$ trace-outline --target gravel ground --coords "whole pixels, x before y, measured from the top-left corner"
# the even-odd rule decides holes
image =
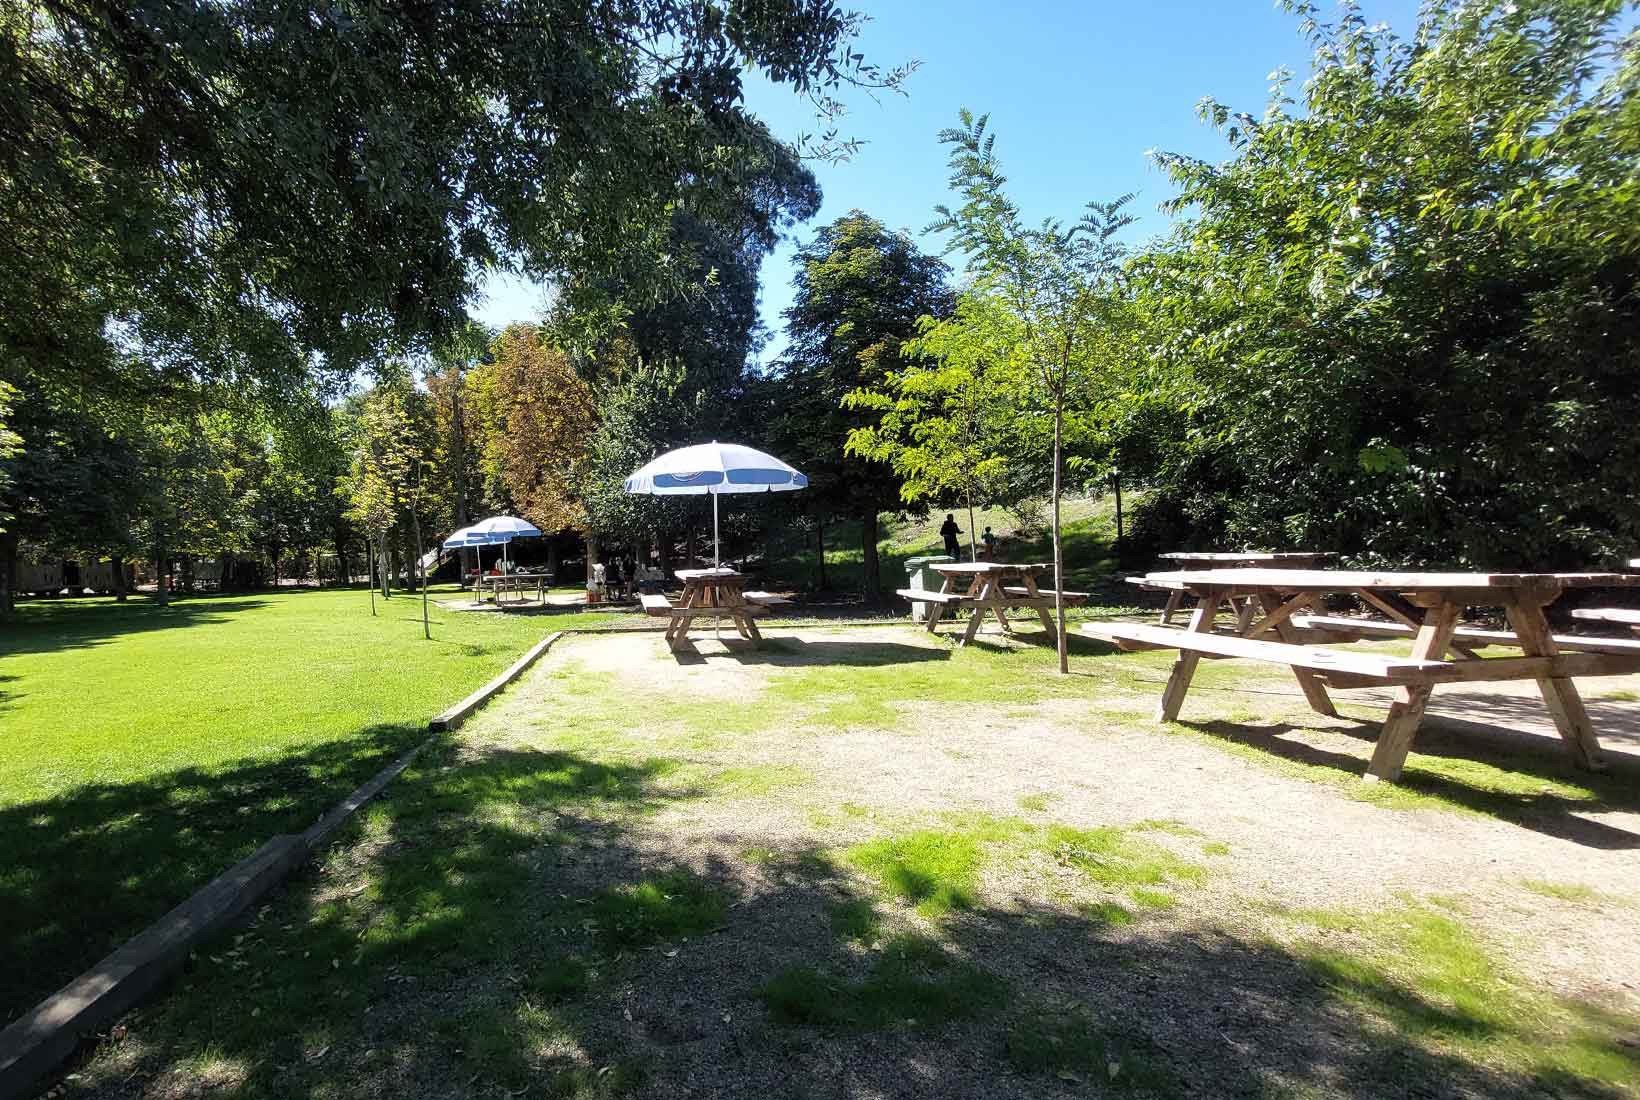
[[[577,896],[663,868],[688,867],[734,899],[720,929],[619,959],[574,1007],[574,1040],[546,1054],[596,1067],[623,1056],[647,1066],[633,1093],[648,1097],[936,1097],[1079,1096],[1127,1090],[1183,1095],[1540,1096],[1558,1089],[1398,1032],[1325,996],[1294,942],[1324,933],[1293,924],[1293,910],[1384,912],[1413,903],[1455,914],[1499,963],[1545,994],[1627,1017],[1640,1060],[1639,814],[1633,804],[1500,816],[1432,806],[1397,809],[1357,799],[1348,785],[1295,775],[1283,760],[1346,765],[1368,757],[1375,705],[1361,693],[1341,697],[1346,718],[1312,716],[1288,680],[1219,662],[1186,702],[1184,730],[1159,731],[1147,720],[1166,667],[1152,661],[1115,684],[1086,656],[1074,663],[1088,694],[981,704],[904,700],[891,727],[735,724],[776,678],[823,663],[944,657],[946,642],[904,627],[784,630],[770,653],[706,637],[678,656],[655,634],[570,638],[459,735],[467,758],[567,746],[613,760],[664,756],[680,766],[658,810],[622,819],[560,819],[572,840],[533,865],[539,894]],[[1022,1073],[1001,1056],[998,1018],[853,1031],[777,1024],[758,995],[769,977],[795,964],[860,978],[896,932],[929,935],[954,959],[1003,979],[1021,1001],[1097,1020],[1100,1031],[1168,1071],[1165,1085],[1072,1072]],[[1115,926],[1091,918],[1087,886],[1067,867],[1021,853],[987,862],[970,906],[935,921],[878,894],[839,854],[852,844],[922,828],[961,828],[974,821],[1146,829],[1146,840],[1205,870],[1200,882],[1174,891],[1174,903]],[[336,1055],[335,1095],[524,1095],[422,1056],[393,1069],[367,1056],[389,1036],[511,981],[504,962],[432,988],[397,986],[354,1048]],[[166,1039],[134,1030],[123,1051],[99,1056],[76,1081],[85,1094],[165,1096],[230,1092],[235,1080],[167,1063]],[[1440,708],[1420,749],[1459,757],[1475,737],[1518,741],[1524,760],[1558,748],[1520,694],[1502,688],[1493,701],[1477,690]],[[886,923],[862,945],[838,940],[829,929],[835,905],[871,897]],[[331,896],[380,853],[361,839],[304,888]],[[1222,745],[1219,714],[1230,714],[1268,761]],[[1599,702],[1595,717],[1640,729],[1640,703]],[[600,725],[596,707],[565,695],[630,700],[624,722]],[[692,735],[662,703],[699,707]],[[1568,897],[1546,897],[1527,882],[1563,885]],[[1565,1096],[1605,1094],[1562,1082]],[[1640,684],[1603,680],[1603,692]]]

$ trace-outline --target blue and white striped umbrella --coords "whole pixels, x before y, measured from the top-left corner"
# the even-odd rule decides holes
[[[628,493],[643,495],[710,495],[713,499],[714,536],[714,565],[720,564],[717,496],[724,494],[787,491],[805,488],[809,483],[807,477],[779,459],[749,447],[714,442],[677,449],[655,458],[626,479],[623,486]]]

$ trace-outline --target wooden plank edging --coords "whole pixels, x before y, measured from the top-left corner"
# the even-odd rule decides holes
[[[455,705],[432,719],[429,723],[429,729],[436,732],[454,730],[466,721],[468,717],[492,697],[519,677],[560,638],[571,631],[560,630],[546,636],[500,674]]]

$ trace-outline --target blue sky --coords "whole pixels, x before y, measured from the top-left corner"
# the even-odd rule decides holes
[[[1303,78],[1309,55],[1295,19],[1268,0],[1158,0],[1121,3],[1098,0],[914,2],[910,0],[855,0],[873,16],[858,47],[880,65],[920,59],[905,96],[852,94],[842,131],[867,143],[849,163],[812,165],[826,197],[818,217],[794,231],[803,240],[817,227],[858,207],[889,225],[918,234],[948,195],[945,151],[937,142],[938,130],[956,124],[960,106],[988,114],[1013,195],[1030,218],[1076,216],[1087,201],[1134,192],[1135,242],[1166,232],[1167,220],[1156,208],[1172,191],[1144,154],[1154,148],[1222,160],[1223,140],[1196,119],[1195,106],[1206,95],[1256,114],[1263,111],[1271,72],[1283,64]],[[748,87],[748,106],[780,136],[790,139],[820,129],[807,102],[763,81]],[[774,337],[761,356],[765,361],[780,352],[781,311],[791,302],[792,243],[788,241],[764,264],[760,310]],[[540,290],[513,279],[495,279],[477,316],[492,326],[539,316]],[[1364,14],[1410,36],[1417,0],[1363,0]],[[938,251],[942,242],[920,237],[923,248]]]

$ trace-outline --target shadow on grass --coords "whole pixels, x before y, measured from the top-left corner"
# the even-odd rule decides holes
[[[0,657],[97,646],[122,636],[222,622],[238,614],[265,606],[268,601],[251,597],[205,597],[175,598],[168,606],[160,606],[147,596],[134,596],[124,604],[101,598],[94,607],[86,600],[28,601],[19,604],[16,619],[0,624]]]
[[[377,725],[340,739],[288,754],[247,759],[212,768],[186,768],[131,783],[85,785],[53,798],[0,808],[0,958],[0,1022],[9,1022],[272,836],[300,831],[391,759],[427,735],[422,725]]]
[[[1121,923],[1036,904],[960,909],[938,924],[893,934],[871,916],[891,906],[812,847],[782,855],[763,848],[754,867],[730,856],[744,836],[695,837],[689,857],[645,825],[654,812],[701,794],[668,787],[669,761],[603,764],[564,751],[477,752],[446,746],[424,757],[244,932],[208,951],[162,1002],[130,1019],[126,1040],[112,1040],[64,1087],[67,1097],[208,1089],[246,1097],[369,1095],[725,1096],[1054,1097],[1125,1092],[1143,1096],[1326,1094],[1613,1097],[1640,1073],[1640,1054],[1622,1043],[1630,1021],[1576,1001],[1554,1002],[1580,1059],[1561,1055],[1542,1018],[1472,996],[1442,999],[1373,957],[1293,944],[1223,926],[1169,926],[1148,915]]]
[[[1640,834],[1581,815],[1611,811],[1640,812],[1640,787],[1632,762],[1620,761],[1616,775],[1591,773],[1574,768],[1554,747],[1521,743],[1526,739],[1486,727],[1457,728],[1426,719],[1398,786],[1544,834],[1598,849],[1625,850],[1640,848]],[[1267,753],[1280,759],[1357,778],[1365,774],[1368,760],[1352,754],[1327,750],[1287,735],[1304,732],[1305,727],[1288,721],[1253,724],[1222,721],[1181,721],[1181,725],[1218,740]],[[1376,742],[1382,723],[1372,720],[1328,729],[1367,742]],[[1573,785],[1589,792],[1592,797],[1568,796],[1545,783]],[[1506,782],[1488,786],[1488,772],[1494,769]]]

